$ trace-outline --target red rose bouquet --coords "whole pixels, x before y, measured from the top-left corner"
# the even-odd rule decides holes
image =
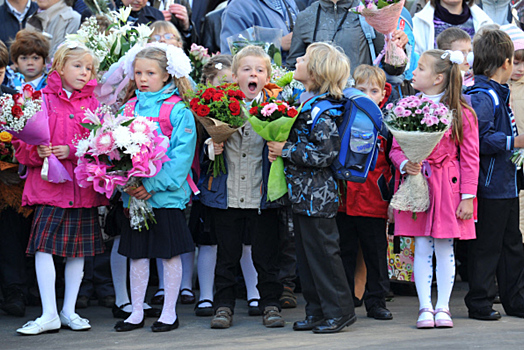
[[[245,97],[244,93],[239,89],[238,85],[226,83],[218,86],[206,85],[198,84],[197,91],[189,94],[190,100],[189,106],[195,115],[197,120],[202,124],[213,141],[217,143],[222,143],[239,128],[245,124],[245,119],[241,107],[244,103],[243,100]],[[223,155],[215,155],[211,151],[209,157],[212,162],[208,170],[213,172],[214,177],[226,172]]]
[[[248,120],[251,124],[254,131],[267,141],[273,141],[282,142],[286,140],[299,112],[295,107],[290,106],[285,102],[280,100],[270,99],[269,101],[260,104],[253,102],[252,106],[249,110],[249,116]],[[268,200],[273,201],[281,197],[287,193],[287,188],[285,176],[283,159],[278,157],[271,165],[268,181]]]

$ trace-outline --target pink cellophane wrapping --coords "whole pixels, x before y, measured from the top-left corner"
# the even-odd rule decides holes
[[[401,0],[400,2],[387,6],[381,9],[370,9],[366,8],[361,11],[361,13],[365,18],[367,23],[373,27],[374,29],[383,34],[386,35],[393,32],[397,27],[398,21],[401,13],[404,6],[405,0]]]

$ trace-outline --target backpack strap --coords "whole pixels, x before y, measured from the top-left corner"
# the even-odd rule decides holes
[[[495,114],[497,109],[498,108],[500,104],[500,100],[496,92],[492,89],[488,89],[477,87],[473,87],[473,88],[467,91],[465,94],[470,95],[478,93],[484,93],[491,97],[493,109],[493,114]]]
[[[315,103],[312,107],[311,112],[312,121],[311,122],[311,129],[313,128],[317,121],[320,116],[326,111],[333,109],[338,109],[343,107],[343,105],[341,104],[334,104],[328,100],[324,99],[320,101]]]
[[[359,21],[362,29],[365,35],[369,48],[371,56],[372,62],[374,61],[376,57],[376,53],[373,41],[376,37],[376,34],[374,28],[367,23],[364,17],[365,16],[359,15]]]

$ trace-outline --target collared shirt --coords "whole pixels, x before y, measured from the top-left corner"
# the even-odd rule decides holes
[[[23,12],[20,12],[15,9],[10,3],[8,0],[6,0],[7,5],[18,20],[21,24],[22,23],[24,19],[30,8],[31,4],[31,0],[28,0]]]

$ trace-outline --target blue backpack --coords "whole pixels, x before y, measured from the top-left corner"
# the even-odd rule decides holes
[[[369,171],[374,169],[378,155],[379,145],[379,141],[378,136],[382,127],[382,113],[379,107],[364,93],[354,88],[349,88],[344,90],[345,99],[341,101],[328,99],[322,99],[312,105],[311,115],[313,120],[311,124],[311,130],[323,112],[328,111],[332,115],[342,115],[342,121],[338,127],[339,134],[341,139],[341,149],[338,157],[331,165],[335,178],[360,183],[365,183]]]
[[[496,109],[499,107],[500,103],[499,98],[496,92],[492,89],[488,89],[479,87],[474,87],[469,88],[464,92],[464,96],[466,100],[466,101],[471,107],[471,95],[479,93],[485,93],[491,98],[492,102],[493,112],[493,116],[496,112]]]

